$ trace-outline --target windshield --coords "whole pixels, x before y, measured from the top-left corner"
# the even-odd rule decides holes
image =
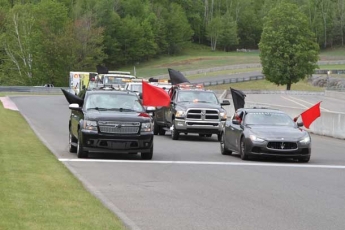
[[[101,93],[99,94],[92,94],[87,97],[85,105],[85,109],[88,110],[94,109],[99,110],[123,110],[127,111],[144,112],[144,110],[138,99],[135,95],[119,94],[110,94]]]
[[[185,102],[204,103],[219,104],[218,100],[216,96],[213,92],[199,91],[180,91],[178,95],[177,101],[180,102]]]
[[[123,86],[125,86],[125,85],[129,80],[130,82],[130,78],[125,78],[113,76],[104,76],[104,80],[103,84],[115,84]]]
[[[142,90],[142,85],[140,84],[132,84],[129,89],[130,89],[130,91],[140,92],[141,94]]]
[[[264,125],[283,126],[294,126],[294,123],[292,119],[287,115],[283,113],[262,112],[257,112],[259,113],[248,113],[245,117],[245,124],[250,125]]]

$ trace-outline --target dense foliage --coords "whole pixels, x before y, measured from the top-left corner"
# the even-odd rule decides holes
[[[165,0],[0,0],[0,85],[40,85],[46,83],[52,83],[58,86],[67,85],[68,72],[72,70],[79,71],[95,71],[96,64],[103,64],[113,69],[125,65],[144,61],[162,55],[174,55],[180,53],[188,43],[192,42],[210,46],[210,50],[218,50],[229,51],[237,49],[258,49],[258,44],[261,38],[264,18],[271,9],[285,2],[295,3],[307,19],[307,25],[315,34],[317,43],[323,48],[338,45],[344,45],[345,15],[345,0]]]
[[[315,69],[317,66],[319,47],[316,41],[315,36],[308,26],[307,18],[298,8],[295,4],[283,3],[269,11],[268,17],[265,17],[263,31],[259,45],[261,62],[263,69],[263,73],[268,81],[270,81],[278,85],[286,85],[288,90],[290,90],[293,83],[296,83],[307,76],[313,74]]]

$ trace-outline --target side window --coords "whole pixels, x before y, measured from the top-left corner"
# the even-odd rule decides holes
[[[175,89],[172,94],[171,100],[174,101],[175,101],[177,95],[177,91]]]
[[[244,115],[243,111],[236,111],[234,114],[233,118],[232,119],[232,120],[236,120],[240,122],[241,124],[244,118],[244,116],[242,115]]]

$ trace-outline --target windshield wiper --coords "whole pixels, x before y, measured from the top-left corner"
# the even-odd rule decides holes
[[[132,109],[120,108],[109,108],[106,110],[114,111],[118,111],[122,112],[123,111],[128,111],[126,112],[130,111],[128,112],[134,111],[136,111]]]
[[[99,107],[95,107],[93,108],[89,108],[86,110],[109,110],[106,108]]]

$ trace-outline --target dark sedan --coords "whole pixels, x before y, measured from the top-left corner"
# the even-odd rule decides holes
[[[311,150],[311,138],[308,132],[300,128],[304,125],[301,122],[296,124],[287,114],[279,110],[267,109],[246,108],[244,109],[240,109],[234,114],[232,118],[227,120],[224,125],[222,135],[222,139],[220,143],[221,151],[223,155],[231,154],[234,151],[239,152],[242,160],[246,160],[253,156],[268,156],[292,158],[296,159],[301,162],[307,162],[310,160]]]

